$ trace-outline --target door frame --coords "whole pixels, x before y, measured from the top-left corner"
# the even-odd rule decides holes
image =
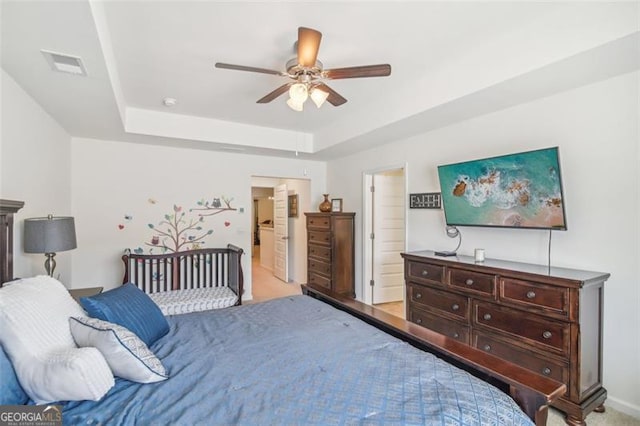
[[[361,276],[364,278],[361,281],[361,288],[362,302],[372,306],[373,298],[373,293],[370,289],[369,283],[372,278],[372,248],[370,242],[370,235],[372,231],[372,198],[370,188],[373,179],[373,175],[388,171],[403,169],[404,179],[404,228],[405,240],[404,251],[407,251],[408,235],[408,225],[407,227],[409,209],[408,208],[408,163],[393,164],[363,171],[362,185],[362,237],[361,244],[363,256]],[[406,307],[406,292],[403,292],[403,303]]]

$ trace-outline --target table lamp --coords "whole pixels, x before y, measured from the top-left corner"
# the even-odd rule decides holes
[[[25,219],[24,224],[24,249],[25,253],[44,253],[46,257],[45,266],[48,275],[52,277],[56,266],[56,262],[54,258],[57,252],[65,251],[73,249],[77,247],[74,221],[74,217],[54,217],[52,214],[47,217],[33,218]]]

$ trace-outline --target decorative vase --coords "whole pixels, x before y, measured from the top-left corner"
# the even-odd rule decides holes
[[[331,203],[328,197],[329,197],[329,194],[323,194],[324,198],[324,200],[319,204],[319,208],[320,212],[331,212]]]

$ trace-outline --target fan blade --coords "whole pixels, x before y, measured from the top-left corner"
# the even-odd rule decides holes
[[[347,100],[335,91],[325,84],[321,83],[316,86],[317,89],[327,92],[329,95],[326,100],[334,106],[339,106],[347,102]]]
[[[279,71],[261,68],[253,67],[238,65],[222,63],[217,62],[215,65],[216,68],[235,70],[252,72],[269,74],[283,76],[287,74]]]
[[[304,67],[311,67],[315,66],[319,49],[322,34],[318,31],[309,28],[299,27],[298,30],[298,37],[297,48],[298,64]]]
[[[295,83],[294,82],[290,82],[283,85],[279,87],[262,98],[257,101],[257,103],[268,103],[280,96],[289,90],[290,86]]]
[[[391,73],[391,66],[388,64],[381,64],[377,65],[359,66],[354,67],[330,69],[323,72],[323,76],[330,79],[362,78],[367,77],[380,77],[389,76]]]

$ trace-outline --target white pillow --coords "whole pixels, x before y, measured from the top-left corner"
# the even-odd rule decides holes
[[[161,362],[138,336],[126,328],[119,325],[98,319],[86,317],[74,317],[69,319],[70,330],[78,346],[83,347],[95,347],[102,353],[115,376],[139,383],[151,383],[166,380],[168,377],[165,369]]]
[[[68,318],[72,316],[82,316],[86,314],[59,281],[47,276],[39,276],[20,280],[9,286],[0,288],[0,342],[11,360],[21,385],[29,397],[39,404],[57,401],[78,400],[99,400],[114,384],[113,375],[106,361],[96,348],[77,348],[69,330]]]

